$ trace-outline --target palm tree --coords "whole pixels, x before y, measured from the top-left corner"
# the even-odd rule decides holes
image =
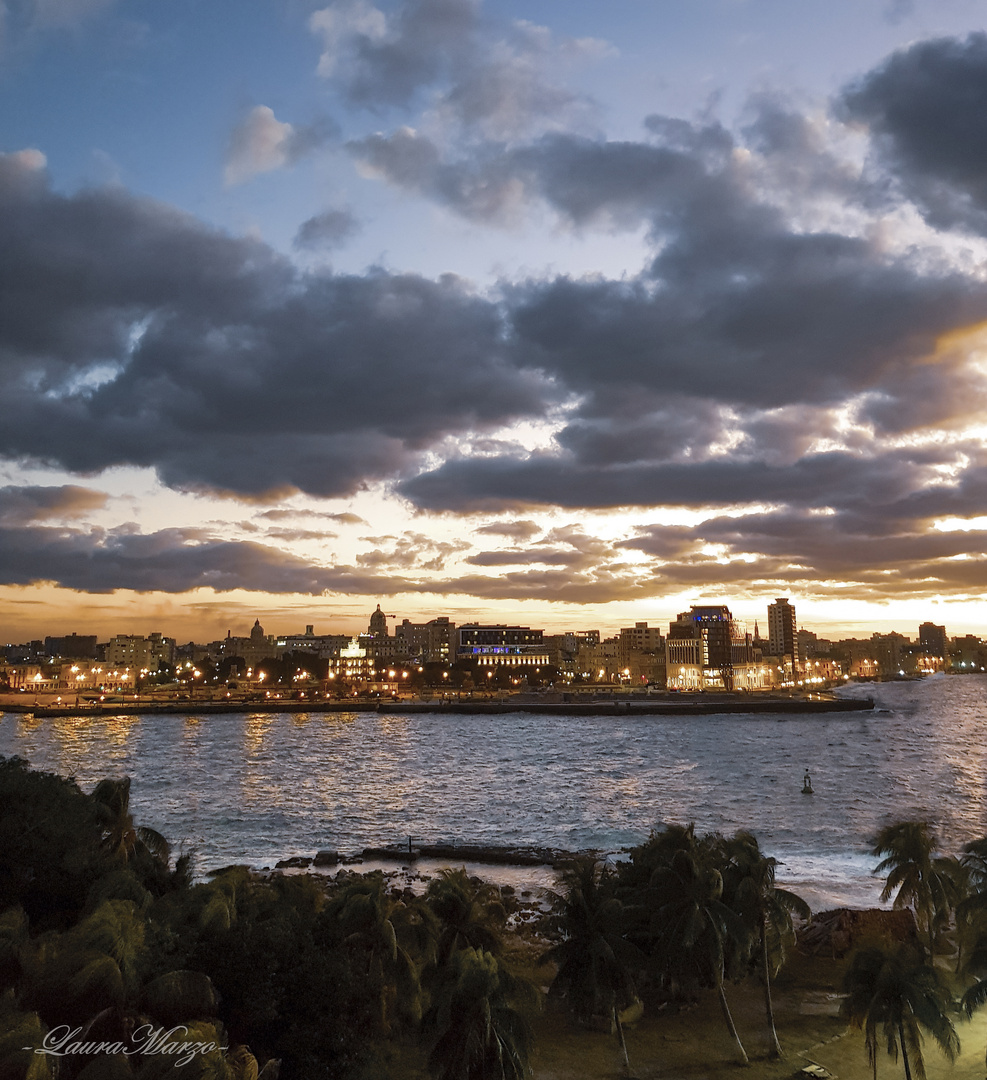
[[[429,1046],[428,1068],[435,1080],[520,1080],[527,1076],[531,1037],[524,1010],[536,1006],[537,994],[530,984],[511,975],[492,954],[468,947],[453,952],[441,972],[433,996],[433,1003],[423,1019],[423,1033]]]
[[[387,892],[383,876],[378,873],[351,882],[331,901],[326,910],[328,924],[342,943],[365,958],[367,973],[378,996],[378,1020],[383,1031],[389,1028],[389,1004],[395,1002],[415,1022],[420,1018],[421,992],[418,967],[409,950],[427,943],[432,935],[417,906],[410,906]]]
[[[957,974],[966,968],[966,962],[962,952],[966,942],[976,943],[978,938],[987,931],[987,837],[965,843],[959,863],[965,874],[963,882],[963,896],[956,906],[956,922],[958,945],[956,968]]]
[[[960,1007],[966,1013],[967,1017],[972,1019],[974,1012],[983,1007],[987,1002],[987,933],[981,932],[976,941],[968,953],[963,969],[966,974],[977,976],[977,981],[964,992],[960,1000]]]
[[[162,835],[149,827],[135,826],[129,807],[130,777],[116,779],[108,778],[99,781],[90,796],[95,803],[106,849],[125,863],[136,855],[148,856],[152,862],[159,864],[167,871],[170,859],[170,847]]]
[[[471,881],[465,870],[446,868],[430,882],[426,894],[426,904],[438,921],[438,934],[436,963],[441,967],[458,948],[471,947],[498,956],[503,952],[502,929],[506,921],[506,913],[498,891],[495,887]]]
[[[872,840],[872,856],[885,856],[873,873],[888,873],[880,901],[885,902],[894,894],[893,908],[913,907],[918,923],[925,926],[928,936],[930,956],[934,955],[936,919],[951,909],[955,896],[946,860],[936,856],[937,838],[927,822],[901,822],[884,827]]]
[[[742,1064],[749,1065],[749,1060],[736,1029],[725,993],[724,986],[728,948],[743,949],[750,943],[750,932],[738,915],[723,902],[723,877],[713,860],[716,845],[710,843],[676,851],[668,867],[659,867],[653,875],[648,901],[652,914],[652,932],[656,938],[658,960],[665,972],[674,976],[691,972],[703,984],[712,986],[716,991],[726,1024]]]
[[[782,1053],[775,1026],[771,992],[771,976],[776,974],[784,962],[787,949],[794,944],[795,936],[792,918],[793,914],[805,919],[810,917],[810,907],[798,896],[775,885],[776,860],[763,854],[755,837],[750,832],[740,831],[727,844],[730,861],[727,867],[726,883],[731,908],[742,918],[751,932],[764,986],[765,1004],[771,1042],[771,1055],[778,1057]]]
[[[897,1061],[899,1050],[902,1056],[906,1080],[912,1080],[913,1070],[916,1080],[926,1080],[921,1045],[921,1030],[928,1031],[950,1061],[954,1061],[959,1051],[959,1040],[947,1013],[952,1005],[951,997],[934,968],[923,961],[914,948],[906,945],[891,953],[877,947],[864,949],[855,954],[843,982],[845,996],[840,1013],[855,1027],[864,1031],[867,1055],[876,1080],[879,1041],[883,1036],[888,1055]]]
[[[564,936],[561,941],[547,950],[542,958],[557,964],[557,973],[550,987],[549,995],[564,997],[573,1015],[583,1022],[600,1015],[612,1017],[628,1071],[629,1063],[619,1013],[636,999],[632,971],[643,964],[643,955],[623,936],[627,923],[623,904],[614,894],[614,874],[598,861],[588,858],[575,861],[562,875],[563,891],[550,893],[557,926]]]

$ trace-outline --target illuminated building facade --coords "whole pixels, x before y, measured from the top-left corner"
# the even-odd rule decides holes
[[[550,656],[543,639],[543,631],[517,626],[466,624],[458,629],[457,660],[477,663],[484,666],[536,667],[549,665]]]

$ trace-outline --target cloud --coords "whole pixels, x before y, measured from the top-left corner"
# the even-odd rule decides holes
[[[305,509],[276,508],[259,512],[256,516],[262,519],[274,521],[297,520],[323,520],[345,525],[367,525],[365,519],[351,512],[332,513]]]
[[[876,155],[906,197],[913,200],[930,224],[941,229],[960,228],[987,235],[987,132],[982,121],[987,104],[987,35],[979,31],[963,39],[945,38],[919,42],[893,54],[876,69],[866,74],[844,93],[838,105],[843,116],[868,127]]]
[[[504,340],[502,316],[496,305],[472,294],[452,276],[434,282],[412,275],[303,273],[257,241],[227,237],[165,206],[115,190],[91,190],[69,197],[54,194],[21,157],[0,158],[0,272],[10,285],[0,299],[0,401],[7,419],[0,434],[0,453],[86,473],[122,464],[153,467],[164,482],[179,489],[224,491],[248,497],[297,489],[324,496],[350,494],[372,481],[413,470],[422,454],[457,433],[482,431],[541,413],[559,392],[541,372],[514,364]]]
[[[414,583],[393,575],[374,575],[348,567],[321,567],[272,547],[250,542],[220,540],[196,529],[167,529],[145,535],[126,527],[115,530],[67,530],[39,527],[15,528],[0,527],[0,584],[19,585],[52,582],[64,588],[100,593],[123,589],[146,592],[178,593],[201,587],[217,590],[246,589],[274,593],[299,593],[317,596],[327,592],[391,594],[413,588]]]
[[[432,541],[422,532],[366,538],[352,568],[273,562],[249,545],[230,548],[230,576],[219,573],[220,539],[161,533],[161,548],[141,564],[148,538],[54,530],[35,539],[67,582],[70,550],[84,551],[126,581],[151,581],[171,556],[180,582],[282,581],[343,590],[389,580],[386,590],[595,601],[734,582],[756,590],[805,584],[820,594],[851,581],[872,596],[956,590],[981,574],[983,538],[975,528],[945,535],[934,523],[948,516],[975,518],[987,511],[987,464],[979,424],[986,398],[987,287],[979,270],[914,218],[886,221],[907,197],[949,227],[980,228],[975,144],[938,161],[919,109],[923,64],[942,76],[927,105],[934,113],[974,92],[982,42],[925,43],[892,57],[843,96],[845,115],[866,127],[875,156],[863,171],[839,151],[835,119],[762,96],[745,115],[743,129],[649,115],[641,139],[613,140],[519,125],[506,135],[452,139],[435,122],[349,142],[360,167],[475,222],[513,225],[548,209],[560,229],[639,232],[651,247],[647,262],[618,278],[551,276],[504,282],[482,295],[452,275],[433,280],[375,269],[359,275],[303,270],[262,243],[223,234],[166,206],[116,190],[53,192],[38,152],[0,156],[0,330],[0,454],[83,474],[119,465],[149,467],[171,487],[258,499],[300,491],[315,497],[351,496],[377,484],[425,513],[514,515],[479,527],[471,547]],[[377,18],[369,4],[332,7],[328,76],[380,110],[423,94],[436,116],[456,107],[457,66],[480,38],[478,9],[459,0],[421,0]],[[645,524],[666,507],[688,508],[700,525],[640,527],[603,543],[589,528],[542,529],[534,509],[630,510]],[[288,154],[285,128],[272,114],[253,117],[267,134],[244,158],[252,168]],[[305,222],[296,244],[339,243],[354,223],[339,209]],[[278,524],[281,540],[318,532],[321,521],[280,506],[252,519]],[[508,58],[545,46],[530,27],[511,40]]]
[[[349,209],[329,209],[305,221],[299,228],[293,242],[294,248],[302,250],[316,250],[334,248],[341,246],[359,231],[359,224],[354,214]]]
[[[517,542],[527,541],[542,531],[542,527],[533,521],[529,520],[517,520],[513,521],[495,522],[477,528],[475,532],[480,535],[504,536]]]
[[[382,545],[363,552],[356,557],[359,567],[377,570],[409,570],[413,569],[437,571],[443,569],[446,561],[470,546],[462,541],[435,541],[425,534],[415,532],[406,532],[401,537],[362,538],[365,542]]]
[[[94,510],[103,509],[109,500],[105,493],[73,485],[49,486],[8,486],[0,488],[0,523],[7,525],[18,525],[52,519],[66,519],[85,515]]]
[[[301,127],[277,120],[272,109],[268,106],[258,105],[253,108],[233,130],[227,150],[224,176],[227,187],[240,184],[258,174],[292,166],[303,157],[325,145],[339,129],[327,119],[312,125]]]
[[[592,61],[613,51],[595,39],[554,39],[547,29],[522,20],[507,24],[484,19],[475,0],[405,0],[387,13],[362,0],[335,4],[312,14],[309,27],[322,43],[318,72],[332,81],[350,103],[376,110],[410,107],[425,98],[433,113],[451,127],[495,139],[510,139],[539,128],[574,122],[592,113],[592,105],[567,89],[559,75],[574,63]]]

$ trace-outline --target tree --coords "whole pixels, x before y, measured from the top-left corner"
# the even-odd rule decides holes
[[[31,770],[22,758],[0,758],[0,898],[0,910],[21,904],[27,914],[33,930],[69,925],[78,919],[85,905],[88,892],[110,863],[101,842],[95,806],[73,781],[50,773]]]
[[[543,958],[557,964],[557,973],[550,987],[550,995],[564,996],[573,1015],[585,1022],[595,1015],[611,1016],[620,1041],[625,1064],[630,1069],[619,1013],[636,999],[632,971],[642,964],[643,956],[624,936],[627,924],[623,905],[614,893],[614,876],[604,865],[591,858],[577,860],[562,876],[563,892],[551,894],[557,926],[564,935],[561,941],[547,950]]]
[[[960,1007],[966,1014],[968,1018],[972,1018],[974,1012],[983,1007],[987,1002],[987,933],[981,933],[968,953],[963,969],[966,974],[977,976],[976,980],[963,994],[960,1000]]]
[[[866,1052],[876,1080],[879,1041],[883,1038],[889,1056],[896,1060],[901,1052],[906,1079],[925,1080],[925,1071],[921,1045],[921,1030],[927,1030],[950,1061],[954,1061],[959,1051],[959,1040],[947,1013],[952,1005],[951,997],[934,968],[924,962],[913,947],[905,945],[890,953],[878,947],[864,949],[855,954],[843,982],[845,997],[840,1011],[853,1027],[864,1030]]]
[[[750,832],[740,831],[726,845],[730,859],[727,869],[727,884],[730,906],[744,921],[751,932],[764,986],[765,1004],[773,1057],[782,1055],[775,1025],[771,993],[771,976],[776,974],[784,962],[786,950],[794,944],[793,914],[805,919],[810,918],[810,908],[800,897],[775,885],[776,860],[763,854],[755,837]]]
[[[962,896],[956,906],[957,953],[956,972],[963,971],[965,966],[964,947],[969,943],[976,943],[977,939],[987,931],[987,837],[965,843],[959,863],[964,874]]]
[[[418,967],[411,950],[428,942],[429,933],[419,907],[389,894],[382,875],[378,873],[349,882],[326,908],[326,922],[336,939],[364,962],[366,975],[375,990],[378,1004],[377,1017],[381,1031],[389,1030],[394,1005],[409,1019],[418,1022],[422,999]]]
[[[496,957],[480,949],[466,948],[454,952],[440,973],[433,995],[433,1003],[423,1019],[423,1032],[429,1048],[428,1067],[435,1080],[521,1080],[529,1073],[530,1029],[523,1010],[535,1006],[538,997],[530,984],[511,975]]]
[[[887,873],[887,879],[881,894],[881,901],[885,902],[894,894],[893,908],[913,907],[918,922],[927,930],[930,957],[934,954],[936,918],[951,909],[955,894],[946,860],[935,856],[937,840],[930,825],[925,822],[901,822],[884,827],[872,840],[872,856],[885,856],[874,870],[876,874]]]
[[[703,984],[715,989],[727,1027],[742,1064],[750,1063],[734,1023],[724,989],[728,947],[743,950],[750,942],[750,932],[738,915],[723,902],[723,877],[714,863],[715,845],[697,845],[691,849],[681,848],[675,852],[668,866],[657,868],[653,875],[648,897],[648,906],[652,913],[652,933],[656,940],[658,962],[667,973],[680,976],[688,970]]]
[[[467,947],[477,948],[498,957],[503,953],[502,929],[506,921],[506,913],[498,890],[493,886],[473,883],[464,869],[452,869],[446,868],[429,883],[426,893],[426,904],[437,920],[436,964],[441,967],[457,949]]]

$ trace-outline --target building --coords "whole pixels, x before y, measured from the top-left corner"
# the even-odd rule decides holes
[[[450,621],[448,617],[439,617],[424,623],[413,623],[406,617],[401,624],[395,626],[395,640],[400,643],[401,655],[411,660],[415,660],[421,663],[451,663],[455,658],[458,643],[456,635],[456,624]]]
[[[216,660],[225,658],[240,657],[250,669],[262,660],[273,659],[280,655],[276,637],[266,635],[263,627],[257,618],[248,637],[232,636],[229,631],[226,638],[209,644],[202,653]]]
[[[671,689],[688,690],[708,690],[761,689],[766,684],[759,651],[755,648],[752,636],[734,624],[732,615],[726,606],[693,606],[689,612],[679,614],[675,622],[671,623],[665,643],[667,687]]]
[[[97,639],[95,635],[79,635],[74,632],[70,635],[59,637],[46,637],[44,641],[44,652],[49,657],[54,658],[91,660],[96,658]]]
[[[795,608],[787,598],[778,598],[774,603],[768,606],[768,618],[769,638],[768,651],[771,656],[779,658],[790,658],[793,675],[799,671],[800,663],[799,641]]]
[[[570,681],[578,676],[588,677],[593,671],[595,651],[600,646],[600,634],[597,629],[587,631],[571,631],[560,634],[543,636],[543,642],[549,657],[549,665],[555,668],[564,679]]]
[[[666,684],[666,660],[665,639],[658,627],[649,627],[648,622],[637,622],[633,627],[620,629],[618,636],[618,664],[621,674],[633,684],[639,685],[643,683],[664,688]]]
[[[338,657],[340,650],[346,647],[351,641],[350,635],[343,634],[337,635],[314,635],[314,624],[308,624],[304,634],[278,636],[276,644],[279,653],[288,652],[307,652],[324,659]]]
[[[165,637],[156,631],[146,638],[139,635],[115,635],[104,647],[105,664],[110,667],[133,669],[136,673],[142,670],[154,671],[173,666],[175,661],[176,643],[174,639]]]
[[[549,665],[549,652],[544,643],[542,630],[533,630],[527,627],[496,625],[466,624],[459,628],[456,661],[474,662],[482,666],[537,667]]]
[[[331,683],[337,679],[348,683],[368,684],[376,674],[375,662],[367,647],[368,635],[360,635],[351,639],[348,645],[341,649],[338,656],[330,661],[329,679]]]
[[[919,644],[921,651],[929,656],[945,658],[948,654],[948,646],[945,626],[938,626],[929,622],[919,625]]]

